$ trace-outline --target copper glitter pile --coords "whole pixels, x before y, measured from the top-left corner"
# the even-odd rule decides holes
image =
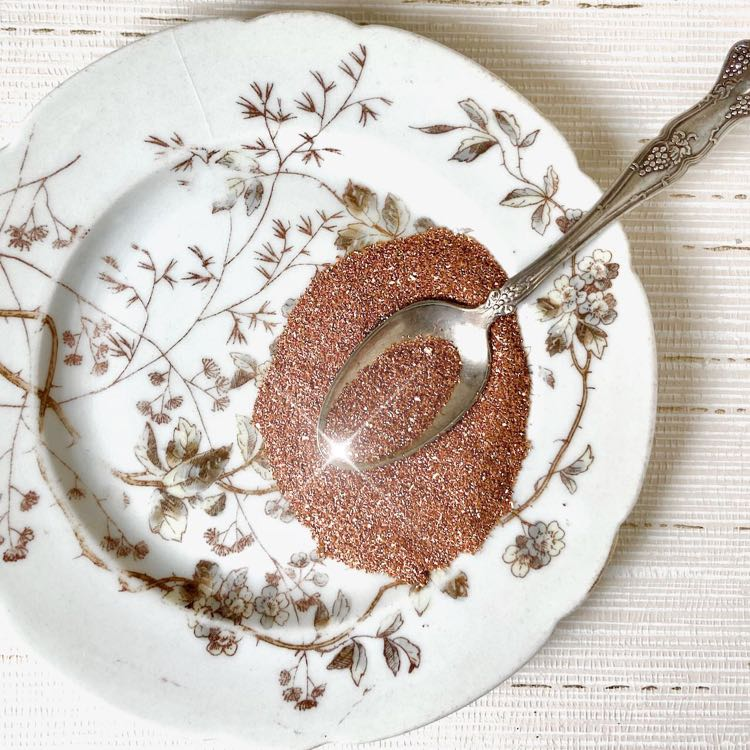
[[[392,345],[372,364],[364,368],[344,390],[331,409],[327,421],[327,435],[337,441],[349,441],[348,453],[356,462],[372,462],[403,449],[428,428],[448,400],[458,380],[460,371],[460,358],[455,347],[447,340],[431,337],[419,337]]]
[[[526,425],[529,409],[530,377],[516,316],[501,317],[491,328],[492,365],[490,378],[479,400],[457,426],[412,456],[375,470],[359,473],[325,465],[317,447],[316,427],[321,405],[336,373],[365,335],[389,314],[420,299],[440,298],[471,305],[481,304],[489,291],[503,283],[507,276],[483,246],[468,237],[437,228],[423,234],[372,246],[351,254],[317,274],[291,312],[256,401],[255,419],[264,439],[273,474],[297,518],[311,529],[321,554],[361,569],[386,573],[398,580],[418,585],[426,582],[432,569],[448,566],[459,553],[478,551],[498,520],[509,510],[514,483],[527,452]]]

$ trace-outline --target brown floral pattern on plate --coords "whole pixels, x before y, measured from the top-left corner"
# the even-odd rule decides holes
[[[32,383],[24,371],[0,359],[0,376],[17,392],[18,400],[0,407],[11,437],[0,492],[0,547],[4,564],[21,562],[34,552],[36,511],[51,500],[69,522],[82,556],[101,569],[120,569],[123,591],[155,590],[187,609],[191,632],[216,658],[236,655],[242,638],[250,637],[293,658],[278,674],[281,698],[303,711],[315,708],[324,696],[326,672],[347,671],[354,685],[360,685],[377,650],[394,676],[417,670],[423,659],[421,648],[402,634],[403,619],[399,613],[376,625],[376,611],[395,584],[387,584],[356,614],[345,591],[325,596],[323,564],[307,552],[283,562],[269,555],[267,569],[224,568],[218,563],[259,542],[245,505],[257,501],[271,522],[291,523],[289,507],[270,481],[267,458],[250,414],[238,411],[234,435],[212,436],[202,423],[203,414],[239,408],[242,387],[257,386],[268,366],[244,350],[256,331],[277,334],[294,300],[277,310],[263,297],[271,285],[297,268],[314,265],[313,243],[331,238],[341,253],[430,228],[435,222],[415,214],[394,194],[377,195],[357,178],[339,185],[326,183],[317,169],[341,150],[325,139],[333,122],[352,114],[362,127],[372,127],[392,102],[380,93],[359,93],[368,62],[368,50],[360,45],[341,64],[336,75],[311,74],[311,87],[283,105],[276,84],[256,82],[238,96],[238,116],[260,126],[255,140],[230,148],[194,144],[178,133],[145,136],[144,140],[185,188],[201,169],[223,174],[222,189],[205,208],[208,213],[227,217],[226,256],[219,257],[192,243],[173,257],[155,256],[152,249],[132,243],[127,268],[113,255],[102,256],[99,280],[111,296],[141,311],[140,324],[134,325],[70,287],[63,288],[82,309],[77,325],[58,331],[55,321],[31,305],[24,308],[5,268],[19,266],[62,288],[64,283],[45,272],[42,253],[74,252],[85,235],[84,226],[56,210],[56,193],[88,154],[64,154],[54,169],[33,175],[26,164],[34,139],[30,139],[13,182],[2,187],[0,267],[9,286],[0,315],[11,326],[43,325],[54,346],[43,384]],[[605,355],[610,328],[617,313],[612,287],[618,269],[609,251],[600,249],[576,260],[538,303],[542,318],[550,322],[548,349],[551,356],[566,356],[581,378],[581,398],[569,429],[536,489],[500,522],[520,522],[521,531],[502,557],[515,577],[542,569],[563,552],[565,531],[557,521],[526,518],[556,475],[571,494],[595,457],[592,445],[571,462],[568,453],[588,405],[592,364]],[[63,455],[49,454],[60,476],[53,478],[41,463],[39,476],[20,476],[16,466],[24,444],[53,419],[74,442],[79,436],[66,411],[72,399],[85,399],[128,379],[133,384],[131,405],[144,418],[143,437],[133,448],[132,463],[114,469],[123,494],[116,499],[97,496]],[[552,164],[538,181],[527,177],[520,157],[534,146],[539,131],[524,132],[515,115],[501,109],[488,112],[471,98],[459,102],[470,124],[420,126],[429,135],[465,130],[452,159],[467,166],[493,149],[502,153],[501,166],[519,185],[499,200],[503,210],[531,208],[530,226],[539,234],[547,233],[553,216],[560,231],[566,231],[581,213],[558,202],[559,178]],[[214,296],[234,262],[251,254],[262,280],[246,297],[202,309],[189,331],[216,317],[226,323],[225,345],[200,357],[189,371],[147,329],[156,298],[187,286]],[[139,567],[155,544],[178,544],[191,522],[203,524],[206,556],[181,575],[151,576]],[[278,180],[293,176],[316,183],[337,205],[298,215],[285,214],[273,201]],[[139,538],[118,522],[112,510],[114,499],[132,509],[131,493],[151,494],[150,539]],[[102,384],[61,400],[54,387],[61,368],[86,371]],[[276,638],[296,612],[319,634],[311,641]],[[454,600],[471,594],[468,576],[461,571],[438,588]],[[100,520],[96,540],[77,522],[78,505]],[[431,589],[412,590],[412,603],[421,615],[429,604]],[[276,137],[292,128],[301,133],[297,143],[282,152]],[[237,236],[235,213],[253,224],[245,236]],[[155,352],[146,365],[135,367],[136,355],[149,346]],[[255,243],[260,227],[272,226],[272,241]],[[248,473],[266,483],[250,487],[242,481]],[[553,371],[544,380],[554,388]]]

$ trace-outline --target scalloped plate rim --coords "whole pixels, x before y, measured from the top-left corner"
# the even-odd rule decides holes
[[[469,57],[439,42],[407,30],[385,24],[359,24],[336,14],[309,10],[292,11],[276,10],[248,18],[213,18],[192,22],[186,25],[204,27],[240,24],[248,26],[269,18],[283,16],[291,20],[310,16],[327,18],[336,23],[347,22],[353,30],[381,30],[410,37],[417,42],[440,47],[470,64],[475,74],[488,77],[503,87],[508,96],[523,107],[534,110],[547,127],[565,147],[567,155],[573,159],[580,178],[600,192],[595,182],[582,170],[575,154],[553,122],[539,111],[535,105],[524,98],[516,89]],[[646,459],[642,466],[636,489],[617,521],[607,545],[607,551],[592,569],[591,586],[595,584],[603,572],[621,526],[636,504],[645,479],[655,427],[655,407],[657,391],[655,339],[652,320],[647,339],[651,367],[650,410]],[[0,151],[11,150],[19,144],[23,129],[35,120],[48,104],[66,93],[68,81],[76,79],[97,68],[99,62],[126,49],[136,49],[142,44],[148,44],[151,38],[178,32],[182,25],[163,29],[116,50],[112,50],[73,75],[43,97],[14,129]],[[472,702],[508,678],[487,677],[474,691],[474,698],[456,701],[451,708],[425,721],[421,720],[415,723],[403,722],[402,727],[395,731],[356,739],[350,737],[334,735],[321,741],[321,745],[329,741],[375,741],[388,738],[417,728],[448,715]],[[517,665],[518,670],[531,659],[549,638],[559,622],[575,611],[588,596],[590,586],[579,597],[566,612],[562,613],[548,629],[536,639],[528,657]],[[632,266],[632,249],[626,239],[628,267],[645,307],[648,309],[648,298],[639,275]],[[55,669],[59,671],[48,651],[19,633],[33,651],[43,652]],[[148,722],[158,726],[165,723],[148,717]],[[93,692],[93,686],[82,681],[83,688]],[[10,613],[13,608],[3,599],[4,606]],[[128,711],[138,715],[137,710],[128,707]],[[4,594],[4,589],[0,586],[0,594]]]

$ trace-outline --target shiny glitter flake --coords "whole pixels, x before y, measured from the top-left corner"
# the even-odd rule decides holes
[[[256,401],[255,419],[265,439],[273,474],[297,519],[310,528],[321,554],[360,569],[383,573],[412,584],[424,584],[433,569],[447,567],[460,552],[477,552],[499,519],[510,509],[513,486],[527,452],[526,428],[531,384],[523,344],[516,316],[499,318],[491,328],[492,365],[489,380],[480,398],[455,427],[413,455],[372,471],[358,472],[327,464],[317,448],[316,428],[320,409],[334,376],[366,334],[393,312],[418,300],[438,298],[476,306],[507,277],[484,247],[469,237],[434,228],[426,233],[365,248],[318,272],[290,314]],[[397,389],[395,364],[411,359],[427,377],[416,390],[404,384],[404,394],[432,399],[424,409],[379,415],[380,431],[375,422],[361,448],[385,450],[403,438],[404,424],[417,430],[444,396],[450,377],[450,350],[432,352],[443,365],[434,369],[421,341],[372,366],[380,370],[360,375],[371,379],[369,388],[357,389],[363,400],[352,399],[340,409],[338,428],[351,430],[353,423],[347,415],[369,410],[385,391]],[[389,381],[376,384],[378,371]],[[370,402],[373,390],[381,394]]]
[[[427,429],[448,401],[459,378],[460,368],[460,357],[454,345],[444,339],[424,336],[401,342],[390,347],[371,365],[363,369],[341,394],[329,412],[326,429],[327,436],[337,444],[345,443],[349,457],[360,463],[376,461],[405,448]]]

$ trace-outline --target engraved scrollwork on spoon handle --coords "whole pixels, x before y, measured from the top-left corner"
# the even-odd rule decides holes
[[[669,121],[654,140],[650,141],[636,156],[625,171],[590,210],[544,254],[506,282],[502,287],[491,292],[483,307],[491,318],[512,313],[518,304],[563,262],[569,258],[584,244],[625,213],[676,182],[690,166],[704,158],[727,129],[740,119],[750,115],[750,40],[743,40],[733,45],[725,61],[720,75],[710,92],[691,108]]]

